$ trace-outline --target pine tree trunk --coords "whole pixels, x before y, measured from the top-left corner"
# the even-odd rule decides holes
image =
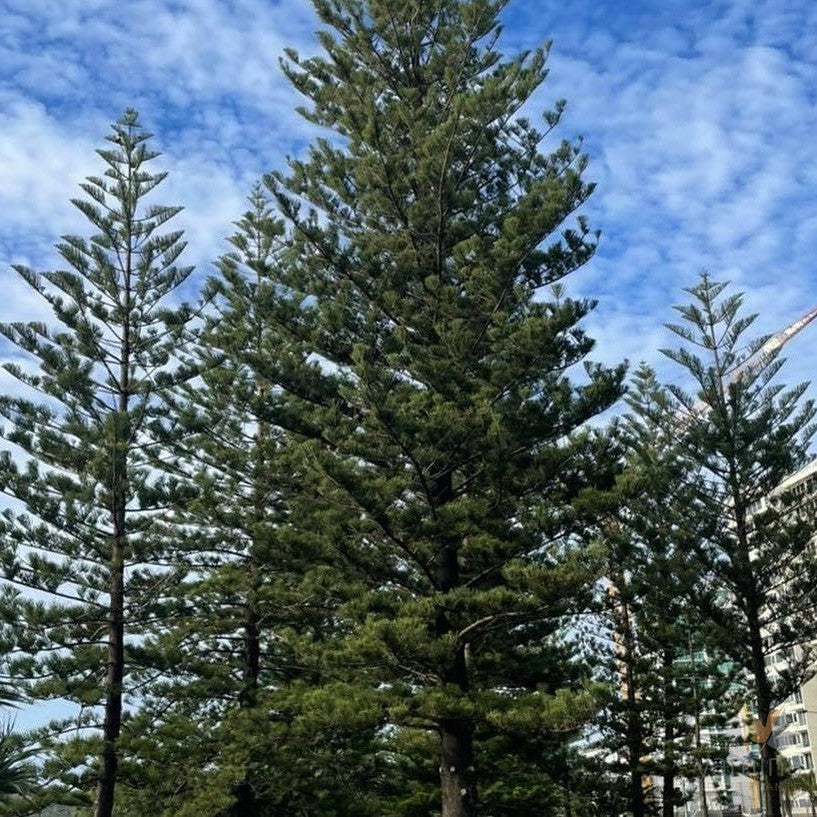
[[[665,771],[662,779],[663,793],[663,799],[661,803],[661,817],[675,817],[675,772]]]
[[[243,687],[240,705],[244,708],[252,708],[256,703],[260,665],[260,633],[257,616],[253,605],[248,605],[247,616],[244,626],[244,666],[242,671]]]
[[[675,798],[674,794],[675,778],[675,774],[674,769],[667,768],[664,772],[662,779],[662,817],[674,817],[675,811]]]
[[[255,817],[257,810],[254,790],[252,786],[249,782],[245,781],[237,785],[234,793],[235,797],[235,801],[229,813],[233,817]]]
[[[765,809],[766,817],[782,817],[782,807],[780,785],[777,763],[777,751],[771,743],[771,734],[768,740],[762,744],[761,753],[761,774],[765,779]],[[762,680],[758,679],[758,719],[761,724],[768,724],[772,710],[768,685],[764,671]]]
[[[239,702],[242,709],[251,709],[256,706],[260,672],[261,634],[257,602],[260,585],[257,562],[255,556],[256,544],[253,540],[247,568],[250,580],[244,621],[243,648],[242,688]],[[259,524],[263,521],[265,513],[264,469],[265,463],[263,450],[268,430],[265,423],[259,422],[255,437],[253,491],[253,515],[255,524]],[[247,772],[245,778],[234,790],[235,802],[230,812],[231,817],[255,817],[258,808],[254,787]],[[268,389],[261,383],[256,390],[258,398],[263,399]],[[256,336],[256,350],[262,349],[261,338]],[[255,281],[258,288],[261,284],[260,273]]]
[[[623,652],[625,694],[627,703],[626,730],[626,739],[630,771],[629,798],[632,817],[646,817],[646,803],[641,765],[641,759],[645,753],[642,723],[638,704],[637,681],[635,674],[636,646],[628,604],[624,601],[621,605],[619,611]]]
[[[699,773],[698,778],[699,799],[700,807],[699,814],[703,817],[708,817],[709,813],[706,792],[706,779],[704,773]]]
[[[761,759],[766,774],[766,817],[782,817],[782,808],[780,786],[777,764],[777,751],[768,742],[762,746]]]
[[[632,817],[645,817],[646,813],[646,802],[644,792],[643,778],[638,763],[635,765],[631,765],[630,776],[630,801]]]
[[[750,642],[752,653],[756,695],[757,699],[758,721],[764,726],[771,725],[769,719],[772,712],[772,702],[771,687],[766,671],[761,629],[758,616],[750,612],[749,618]],[[771,742],[772,737],[770,734],[767,741],[761,745],[761,777],[765,779],[765,817],[782,817],[781,795],[777,764],[777,752]],[[750,602],[754,602],[754,597],[750,595]]]
[[[128,432],[127,424],[120,428],[120,419],[127,410],[127,398],[124,394],[120,402],[120,409],[125,405],[125,410],[114,417],[113,438],[114,455],[112,466],[112,495],[114,532],[110,543],[108,653],[103,730],[103,744],[94,817],[112,817],[118,768],[118,742],[121,730],[124,668],[124,574],[126,535],[126,484],[125,471],[127,464],[120,441]]]
[[[470,720],[441,718],[439,722],[441,797],[442,806],[441,817],[477,817],[477,791],[474,761],[473,736],[473,724]],[[459,565],[458,542],[448,541],[441,544],[437,554],[435,574],[438,589],[446,593],[459,586]],[[455,649],[451,664],[443,673],[444,682],[458,687],[463,693],[468,691],[469,683],[465,644],[458,644]],[[444,472],[435,482],[432,500],[435,506],[442,506],[453,498],[452,475]],[[439,610],[435,629],[438,637],[449,635],[452,629],[445,611]]]
[[[693,686],[694,726],[694,743],[697,755],[698,791],[701,817],[709,817],[709,812],[706,791],[706,774],[702,754],[701,710],[695,654],[695,646],[690,632],[688,643]]]
[[[464,720],[442,721],[440,725],[441,749],[441,779],[442,817],[475,817],[477,813],[476,806],[476,786],[474,770],[473,735],[472,725]]]
[[[255,706],[257,699],[258,682],[260,670],[260,631],[254,606],[251,602],[247,610],[247,617],[244,627],[244,665],[242,673],[243,687],[240,704],[243,709],[250,709]],[[254,788],[250,780],[246,778],[234,790],[235,802],[229,812],[232,817],[255,817],[257,813],[257,805]]]
[[[113,540],[110,569],[110,617],[108,639],[108,663],[103,731],[103,747],[94,813],[94,817],[112,817],[118,766],[118,755],[117,742],[120,736],[122,713],[122,689],[124,670],[124,624],[123,619],[124,597],[124,558],[123,535],[119,531]]]
[[[108,664],[103,729],[103,747],[94,813],[94,817],[112,817],[118,771],[118,743],[121,731],[124,669],[124,566],[125,562],[128,468],[127,451],[131,436],[129,417],[131,382],[131,329],[133,241],[132,227],[133,213],[131,208],[126,215],[125,252],[122,285],[122,333],[120,342],[117,411],[113,417],[112,440],[111,483],[110,487],[113,530],[109,567],[109,605]],[[133,166],[128,167],[128,183],[130,190],[133,183]],[[135,207],[134,197],[128,204],[130,208]]]
[[[676,715],[671,706],[673,693],[672,672],[674,657],[672,649],[668,648],[663,651],[663,688],[664,706],[663,710],[664,724],[664,762],[665,766],[662,779],[662,817],[674,817],[675,807],[675,768],[674,743],[675,739],[674,720]]]

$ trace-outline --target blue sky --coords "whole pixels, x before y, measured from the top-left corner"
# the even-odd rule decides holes
[[[703,267],[747,290],[750,307],[760,312],[759,331],[773,331],[817,303],[817,160],[811,145],[817,126],[817,6],[807,0],[607,0],[512,0],[504,14],[504,46],[508,52],[554,39],[549,80],[531,103],[532,116],[562,96],[569,105],[558,137],[584,136],[591,161],[589,175],[600,185],[586,212],[603,233],[602,249],[592,263],[573,278],[572,291],[600,298],[590,329],[599,340],[596,358],[661,361],[655,350],[670,339],[661,324],[672,317],[670,306]],[[97,169],[93,151],[124,106],[136,106],[153,132],[171,176],[164,186],[164,201],[183,204],[191,248],[187,258],[204,270],[220,251],[253,180],[303,148],[312,131],[292,110],[298,99],[278,71],[277,59],[288,44],[305,53],[314,51],[316,21],[307,0],[36,0],[0,0],[0,320],[39,317],[40,309],[7,269],[13,261],[43,267],[55,262],[51,246],[57,235],[85,227],[68,202],[82,176]],[[790,344],[788,378],[811,378],[817,373],[810,354],[817,326]]]

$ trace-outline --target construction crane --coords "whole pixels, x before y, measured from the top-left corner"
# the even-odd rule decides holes
[[[817,319],[817,307],[816,306],[797,320],[782,330],[769,337],[760,348],[740,362],[727,372],[721,382],[724,393],[730,385],[740,380],[744,375],[764,368],[782,348],[786,344],[804,329]],[[691,411],[680,411],[678,417],[682,426],[685,425],[684,418],[690,419],[691,415],[704,413],[708,407],[705,402],[698,400],[692,407]]]
[[[739,363],[725,376],[724,387],[740,379],[745,373],[762,368],[770,362],[783,346],[817,318],[817,306],[784,329],[771,336],[756,352],[743,361]]]

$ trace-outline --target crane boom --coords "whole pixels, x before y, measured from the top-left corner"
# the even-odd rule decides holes
[[[757,351],[728,371],[721,382],[724,392],[732,384],[748,373],[756,371],[766,366],[785,344],[810,324],[817,318],[817,307],[815,307],[787,327],[771,336]],[[707,405],[703,400],[697,400],[690,410],[681,410],[677,415],[683,427],[694,415],[706,413]]]
[[[774,334],[751,356],[737,365],[725,376],[724,387],[738,380],[745,374],[764,367],[784,345],[817,318],[817,306],[784,329]]]

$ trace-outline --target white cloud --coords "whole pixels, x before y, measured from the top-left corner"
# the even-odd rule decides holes
[[[186,231],[189,244],[186,260],[206,275],[211,261],[226,248],[223,240],[244,208],[246,192],[261,174],[283,163],[285,154],[306,137],[308,128],[293,110],[296,97],[276,65],[286,42],[307,51],[315,47],[310,34],[316,23],[308,4],[293,0],[272,4],[255,0],[187,0],[181,3],[141,0],[129,3],[127,18],[122,17],[120,4],[104,0],[69,0],[63,2],[7,0],[0,22],[0,72],[13,80],[0,88],[0,240],[0,320],[42,319],[48,315],[40,300],[18,282],[9,265],[18,262],[45,269],[60,263],[51,246],[62,233],[87,231],[81,216],[69,203],[83,177],[101,169],[93,150],[102,145],[110,122],[129,104],[139,108],[145,125],[156,133],[155,145],[165,153],[154,165],[172,172],[155,200],[186,207],[178,222]]]
[[[814,56],[805,46],[817,33],[814,5],[789,1],[761,3],[735,0],[715,5],[689,0],[626,19],[595,20],[596,31],[587,24],[593,13],[580,7],[570,16],[553,13],[555,43],[551,61],[551,77],[534,100],[537,107],[562,96],[569,102],[560,136],[584,135],[591,162],[589,173],[600,185],[587,210],[604,235],[598,256],[575,280],[580,291],[600,297],[600,307],[590,324],[599,341],[598,357],[611,361],[623,356],[649,359],[668,371],[655,349],[670,340],[660,325],[672,317],[670,305],[686,299],[681,291],[704,268],[746,290],[748,306],[761,312],[757,332],[774,332],[816,303],[817,199],[813,195],[817,167],[810,141],[817,125],[817,105],[813,88]],[[789,346],[788,378],[808,378],[817,374],[807,348],[811,329]],[[514,40],[528,46],[535,44],[542,17],[540,4],[530,0],[521,4],[521,14],[540,21],[533,28],[513,27]]]
[[[693,0],[675,0],[649,12],[635,3],[612,16],[593,3],[578,3],[570,15],[534,0],[519,0],[508,7],[507,46],[536,45],[545,35],[555,37],[551,76],[532,108],[564,95],[570,106],[559,136],[584,133],[593,162],[589,173],[600,182],[588,212],[605,233],[599,256],[576,279],[575,289],[600,298],[600,309],[591,324],[599,338],[599,357],[611,361],[623,356],[655,359],[655,340],[682,288],[704,267],[749,289],[749,301],[765,307],[760,326],[770,332],[810,305],[816,276],[810,266],[817,244],[817,202],[811,195],[817,175],[809,142],[817,122],[810,43],[817,32],[817,10],[795,0],[731,0],[715,5]],[[112,118],[128,103],[139,107],[165,155],[159,162],[173,171],[159,198],[187,206],[181,220],[192,244],[188,259],[203,268],[218,254],[253,180],[302,146],[311,130],[291,109],[298,100],[276,67],[285,44],[313,52],[316,18],[305,0],[179,0],[132,0],[125,19],[114,0],[6,0],[0,23],[0,68],[11,81],[0,87],[0,209],[0,286],[9,293],[0,310],[27,313],[30,303],[4,270],[13,259],[41,265],[54,257],[48,248],[59,233],[82,228],[66,199],[76,194],[76,182],[94,167],[94,151]],[[774,290],[773,304],[757,294]]]

